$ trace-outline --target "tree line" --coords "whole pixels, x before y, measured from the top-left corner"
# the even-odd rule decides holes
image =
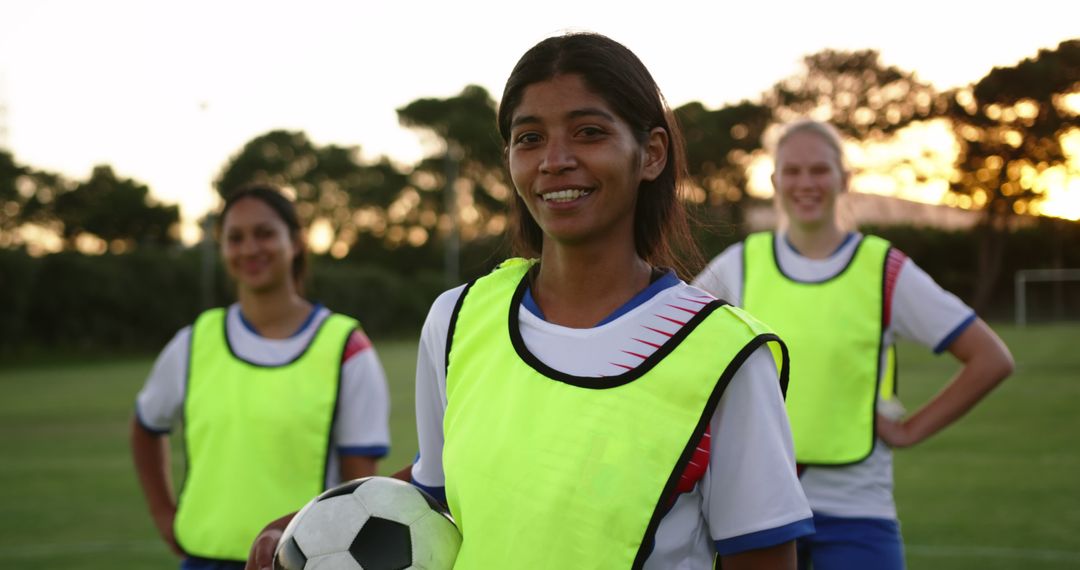
[[[983,311],[998,297],[1015,217],[1035,211],[1046,196],[1045,175],[1054,172],[1077,176],[1062,141],[1080,126],[1080,41],[1069,40],[1010,66],[995,67],[976,83],[939,92],[912,72],[884,63],[876,51],[823,51],[804,57],[802,70],[777,82],[757,98],[710,109],[695,101],[674,109],[685,139],[691,183],[684,195],[698,222],[699,243],[708,255],[743,236],[746,209],[762,199],[748,193],[748,170],[776,125],[801,115],[829,120],[854,141],[887,144],[910,126],[944,120],[957,144],[951,170],[940,172],[926,150],[874,166],[882,175],[915,182],[942,179],[952,195],[979,213],[965,299]],[[305,223],[323,234],[330,258],[362,263],[409,278],[441,269],[448,243],[460,243],[460,280],[480,274],[505,253],[506,210],[512,188],[503,164],[503,146],[495,125],[496,102],[484,88],[470,84],[452,98],[420,98],[397,109],[400,125],[441,142],[441,150],[411,165],[396,164],[387,158],[364,162],[357,147],[314,144],[303,131],[272,131],[255,137],[228,159],[213,184],[222,196],[249,182],[269,182],[293,189]],[[25,248],[16,230],[31,224],[53,232],[68,251],[90,236],[114,252],[178,245],[178,208],[151,202],[146,184],[117,176],[108,165],[97,166],[85,182],[19,164],[10,152],[0,152],[0,247]],[[1046,258],[1048,266],[1065,263],[1061,255]],[[1047,235],[1073,235],[1056,229]]]

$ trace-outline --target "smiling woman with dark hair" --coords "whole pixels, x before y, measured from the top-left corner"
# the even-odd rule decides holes
[[[444,293],[433,303],[422,332],[417,363],[416,409],[420,454],[408,475],[415,484],[446,501],[463,535],[456,569],[711,568],[718,553],[726,570],[795,568],[794,539],[811,532],[810,512],[797,481],[781,391],[786,371],[779,340],[753,318],[682,282],[672,267],[679,267],[677,255],[691,249],[682,205],[676,196],[684,162],[678,132],[652,76],[632,52],[614,40],[595,34],[572,34],[543,40],[523,56],[508,79],[498,117],[513,185],[517,258],[506,261],[488,275]],[[266,567],[281,520],[255,546],[250,568]]]
[[[311,303],[300,295],[306,262],[301,229],[293,204],[274,187],[253,185],[229,195],[220,217],[221,253],[226,271],[236,286],[238,303],[205,312],[192,325],[181,330],[162,352],[137,399],[130,439],[138,475],[156,527],[170,548],[183,558],[184,570],[222,570],[242,567],[252,538],[267,520],[295,510],[315,494],[338,481],[374,474],[377,459],[388,453],[388,394],[383,370],[371,344],[355,320]],[[169,469],[168,432],[176,423],[183,423],[187,471],[178,500],[175,496]],[[256,476],[239,475],[254,460],[268,467]]]

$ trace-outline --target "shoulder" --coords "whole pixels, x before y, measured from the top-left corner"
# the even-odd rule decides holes
[[[430,307],[422,328],[420,341],[422,350],[444,351],[451,319],[454,311],[468,284],[464,284],[449,290],[445,291],[437,297]]]
[[[737,304],[738,300],[733,298],[742,281],[743,267],[743,253],[745,246],[743,242],[739,242],[728,247],[710,261],[703,271],[694,278],[692,285],[707,291],[716,296]]]
[[[891,248],[886,263],[886,273],[887,285],[896,289],[897,293],[916,297],[925,295],[931,298],[945,296],[954,296],[944,289],[923,269],[913,260],[896,248]]]
[[[190,350],[190,346],[192,335],[193,325],[189,325],[180,329],[165,346],[159,354],[158,358],[158,362],[166,360],[175,360],[186,361]]]
[[[445,291],[438,296],[430,307],[425,321],[424,328],[440,329],[444,331],[447,329],[454,310],[469,284],[464,284],[457,287]]]
[[[710,260],[706,269],[729,267],[733,264],[737,265],[741,265],[742,261],[742,255],[745,248],[745,242],[741,241],[727,247],[719,254]]]
[[[368,337],[361,329],[357,328],[352,331],[347,339],[342,361],[345,362],[349,361],[360,354],[369,352],[373,345]]]

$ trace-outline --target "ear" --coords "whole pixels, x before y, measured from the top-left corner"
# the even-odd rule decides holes
[[[667,131],[661,127],[654,127],[649,133],[647,138],[643,146],[643,152],[642,175],[645,180],[652,181],[656,179],[665,169],[668,157],[668,149],[671,142]]]
[[[851,175],[851,171],[847,169],[842,169],[841,171],[839,193],[845,193],[849,191],[850,187]]]

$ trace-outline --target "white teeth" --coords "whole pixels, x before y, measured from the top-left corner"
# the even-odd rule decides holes
[[[575,189],[569,189],[552,192],[542,194],[542,200],[556,202],[566,202],[574,200],[591,193],[591,190]]]

